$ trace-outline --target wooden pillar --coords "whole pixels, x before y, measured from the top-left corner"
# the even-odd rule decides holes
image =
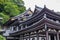
[[[30,40],[30,31],[29,33],[29,40]]]
[[[21,26],[21,31],[23,28],[23,26]]]
[[[25,27],[27,28],[27,24]]]
[[[49,40],[49,37],[47,25],[45,23],[45,28],[46,36],[46,40]]]
[[[21,24],[20,23],[21,29],[22,30],[23,29],[23,25]]]
[[[54,40],[56,40],[56,35],[54,35]]]
[[[16,29],[17,29],[18,32],[18,25]]]
[[[11,29],[12,29],[13,32],[13,25]]]
[[[49,40],[48,31],[46,31],[46,40]]]
[[[59,40],[59,33],[57,31],[57,40]]]
[[[20,35],[19,40],[21,40],[21,36]]]
[[[49,40],[51,40],[50,34],[49,36]]]
[[[39,35],[37,30],[36,32],[37,40],[39,40]]]
[[[23,35],[23,40],[24,40],[24,33]]]
[[[23,40],[23,35],[20,35],[20,39],[18,40]]]

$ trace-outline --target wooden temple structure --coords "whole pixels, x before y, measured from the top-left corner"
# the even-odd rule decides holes
[[[3,28],[6,30],[9,30],[9,35],[5,37],[7,37],[7,40],[60,40],[60,14],[58,12],[54,12],[54,11],[49,9],[45,6],[43,7],[45,8],[43,8],[36,6],[35,5],[35,9],[33,13],[30,9],[30,8],[25,12],[23,13],[23,17],[26,17],[25,18],[25,19],[21,17],[21,15],[14,17],[9,20],[5,23]],[[24,16],[24,15],[25,15],[26,16]],[[28,17],[28,18],[27,19],[27,17]],[[22,22],[22,20],[23,20],[23,21]]]

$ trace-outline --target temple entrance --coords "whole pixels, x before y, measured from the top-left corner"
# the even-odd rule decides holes
[[[54,35],[49,36],[51,37],[51,40],[54,40]]]
[[[51,39],[49,40],[56,40],[56,35],[52,34],[50,36]]]

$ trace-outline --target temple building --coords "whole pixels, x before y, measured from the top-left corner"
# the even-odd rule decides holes
[[[7,31],[3,34],[6,36],[7,40],[60,40],[60,16],[59,12],[53,12],[55,11],[48,9],[44,4],[44,8],[43,8],[36,6],[35,5],[35,9],[33,13],[30,8],[20,15],[18,15],[10,19],[4,24],[3,25],[3,29]]]

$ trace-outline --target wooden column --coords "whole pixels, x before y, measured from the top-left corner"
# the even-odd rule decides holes
[[[11,28],[12,32],[13,30],[13,25]]]
[[[20,35],[19,40],[21,40],[21,36]]]
[[[20,35],[20,40],[23,40],[23,35]]]
[[[46,40],[49,40],[48,29],[46,24],[45,23],[45,28],[46,36]]]
[[[59,40],[59,33],[57,31],[57,40]]]
[[[23,28],[23,24],[20,24],[21,28],[22,31]]]
[[[18,32],[18,25],[16,29],[17,29]]]
[[[49,36],[49,40],[51,40],[50,34]]]
[[[39,40],[39,35],[37,30],[36,32],[37,40]]]
[[[30,31],[29,33],[29,40],[30,40]]]
[[[54,35],[54,40],[56,40],[56,35]]]
[[[49,40],[48,31],[46,31],[46,40]]]
[[[24,33],[23,35],[23,40],[24,40]]]

